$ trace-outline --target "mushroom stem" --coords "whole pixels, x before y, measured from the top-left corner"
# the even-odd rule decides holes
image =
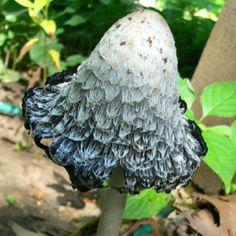
[[[119,193],[115,188],[119,187],[122,185],[123,181],[123,176],[121,173],[121,168],[118,168],[114,170],[110,179],[109,184],[109,185],[114,188],[104,190],[103,207],[98,226],[97,235],[98,236],[118,236],[122,220],[124,208],[125,206],[127,195],[126,193]]]

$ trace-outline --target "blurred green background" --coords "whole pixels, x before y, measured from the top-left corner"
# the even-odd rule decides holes
[[[68,0],[64,1],[54,0],[36,0],[31,2],[28,0],[2,0],[0,3],[0,81],[7,82],[13,82],[23,78],[22,72],[26,72],[29,76],[38,68],[40,77],[45,79],[47,76],[63,69],[75,69],[81,61],[89,55],[104,33],[117,19],[125,15],[135,9],[140,7],[139,3],[129,0],[94,0],[82,1]],[[191,78],[210,33],[219,16],[224,0],[161,0],[157,1],[152,1],[152,7],[161,13],[167,21],[175,37],[179,63],[179,69],[181,76]]]
[[[167,21],[174,35],[176,44],[180,77],[191,79],[211,31],[217,21],[225,0],[141,0],[137,1],[131,0],[33,0],[0,0],[0,87],[5,93],[14,94],[18,92],[18,101],[12,96],[0,102],[0,114],[5,114],[13,116],[21,114],[20,104],[25,90],[29,87],[42,83],[49,76],[64,69],[75,70],[80,63],[88,56],[106,31],[115,21],[136,9],[144,6],[149,7],[159,12]],[[207,116],[228,117],[235,117],[236,111],[235,107],[236,101],[236,83],[217,83],[210,85],[202,92],[201,103],[203,110],[203,115],[200,120],[196,120],[191,109],[195,96],[189,80],[179,80],[180,96],[186,101],[189,108],[185,115],[190,119],[195,120],[203,131],[203,135],[207,143],[209,151],[204,161],[219,177],[225,186],[225,193],[236,192],[236,184],[231,182],[236,172],[235,158],[236,148],[236,120],[231,126],[223,125],[207,127],[203,121]],[[163,215],[162,209],[172,202],[171,194],[158,193],[150,189],[128,199],[124,216],[125,219],[145,219],[156,214]],[[27,149],[30,145],[22,139],[13,140],[15,150]],[[7,203],[14,205],[14,198],[10,197]],[[12,119],[6,119],[6,125]],[[19,123],[22,128],[22,119]],[[18,87],[19,83],[23,88]]]

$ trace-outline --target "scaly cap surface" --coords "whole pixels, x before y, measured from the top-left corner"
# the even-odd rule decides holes
[[[73,186],[83,191],[96,187],[101,187],[103,181],[107,179],[115,168],[120,167],[124,173],[124,181],[120,191],[135,193],[143,189],[153,187],[158,191],[169,191],[178,185],[186,184],[199,164],[201,159],[206,153],[207,149],[200,130],[194,122],[188,120],[183,114],[185,110],[184,102],[179,97],[177,86],[177,64],[176,51],[173,38],[169,28],[165,21],[158,13],[148,10],[140,10],[126,16],[118,21],[107,31],[90,56],[78,69],[76,74],[59,73],[48,79],[45,89],[33,89],[26,96],[23,104],[26,121],[37,144],[44,149],[50,158],[56,163],[65,167],[69,173]],[[52,144],[48,147],[39,143],[42,138],[52,139]]]

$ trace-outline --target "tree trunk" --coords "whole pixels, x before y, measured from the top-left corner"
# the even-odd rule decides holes
[[[225,5],[222,11],[219,19],[212,31],[204,50],[197,67],[193,76],[192,83],[197,95],[196,101],[193,108],[198,119],[201,115],[200,96],[203,89],[208,85],[215,82],[232,81],[236,81],[236,0],[228,0]],[[232,119],[228,118],[205,118],[204,123],[208,125],[225,124],[231,124]]]
[[[219,19],[212,31],[204,50],[194,74],[192,81],[193,86],[196,92],[197,98],[193,108],[197,118],[200,118],[201,114],[200,96],[204,88],[208,85],[215,82],[236,81],[236,0],[228,0],[225,5],[222,11]],[[204,190],[207,193],[212,194],[216,194],[223,188],[223,184],[213,171],[203,162],[193,178],[194,183]],[[228,124],[229,126],[232,122],[232,118],[223,118],[212,117],[204,119],[204,123],[207,125]],[[214,182],[210,184],[206,184],[206,179],[210,178],[214,178]]]

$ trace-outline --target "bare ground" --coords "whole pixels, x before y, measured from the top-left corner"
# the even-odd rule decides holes
[[[46,235],[69,235],[83,224],[99,215],[99,210],[95,203],[96,193],[88,195],[80,194],[75,190],[72,189],[69,183],[68,176],[64,169],[55,165],[38,151],[29,152],[23,151],[14,151],[11,143],[1,140],[0,143],[0,228],[0,236],[7,236],[16,235],[12,229],[12,224],[16,223],[29,230],[42,232]],[[10,200],[6,200],[12,196],[16,203],[11,204]]]

